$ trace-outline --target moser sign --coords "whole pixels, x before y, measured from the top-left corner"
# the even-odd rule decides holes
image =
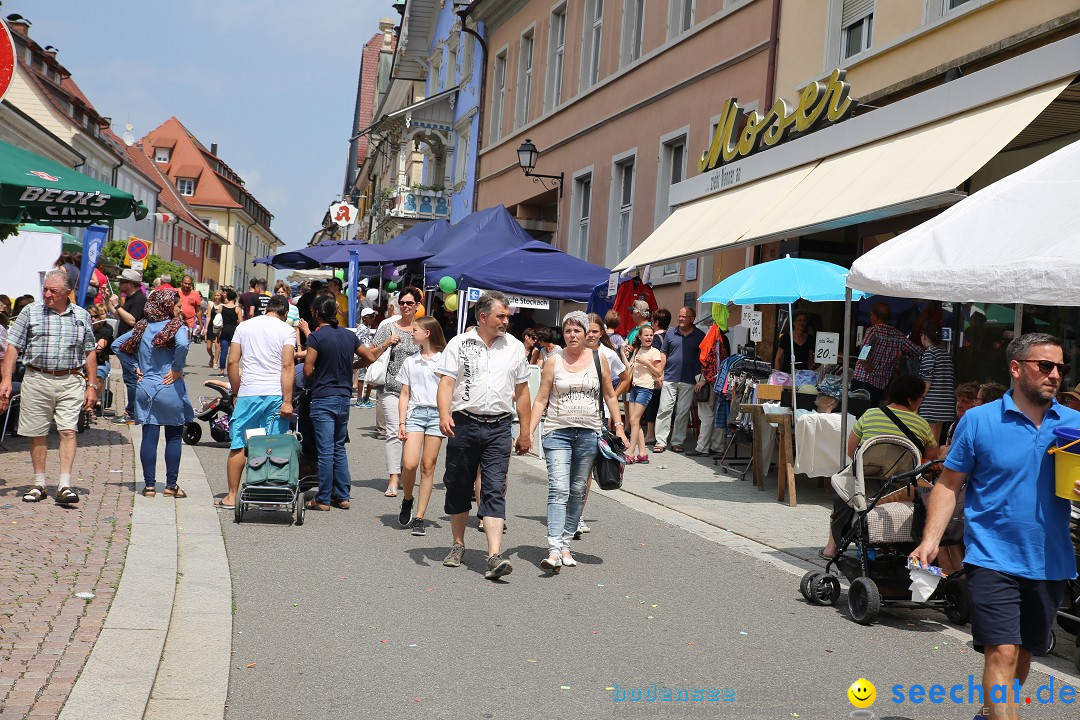
[[[698,164],[699,172],[705,172],[780,144],[788,140],[845,120],[850,116],[858,104],[850,95],[850,85],[844,81],[845,71],[838,69],[833,71],[827,82],[813,82],[806,86],[794,108],[783,98],[777,99],[771,110],[763,115],[755,111],[748,113],[739,105],[736,98],[726,100],[709,148],[703,152]]]

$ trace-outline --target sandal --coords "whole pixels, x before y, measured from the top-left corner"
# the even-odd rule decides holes
[[[156,495],[156,491],[155,487],[151,486],[144,486],[144,487],[141,493],[144,497],[153,497]]]
[[[319,503],[313,498],[305,502],[305,508],[309,510],[316,511],[330,511],[330,506]]]
[[[397,497],[397,488],[388,488],[384,493],[384,497]]]
[[[214,501],[213,506],[215,509],[224,510],[235,510],[235,504],[226,504],[222,498]]]
[[[33,485],[29,491],[23,495],[23,502],[38,502],[45,499],[47,496],[47,492],[45,487],[41,485]]]
[[[79,496],[69,487],[58,488],[56,496],[56,503],[63,505],[77,504],[79,501]]]
[[[350,507],[350,501],[348,500],[332,499],[330,504],[333,507],[344,510],[348,510]]]
[[[163,495],[167,497],[173,497],[178,499],[187,497],[187,493],[178,486],[171,487],[173,488],[168,487],[164,490]]]
[[[652,448],[652,449],[654,453],[662,453],[666,450],[664,446],[657,445]]]

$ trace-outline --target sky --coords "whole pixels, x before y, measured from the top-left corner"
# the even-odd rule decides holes
[[[113,118],[113,131],[122,136],[129,122],[137,139],[174,115],[207,147],[217,142],[219,157],[244,179],[246,187],[274,216],[271,226],[289,250],[305,246],[318,227],[327,208],[342,193],[363,43],[378,32],[379,17],[397,17],[390,0],[183,0],[4,0],[0,12],[21,14],[31,22],[30,35],[40,46],[55,45],[60,60],[100,114]]]

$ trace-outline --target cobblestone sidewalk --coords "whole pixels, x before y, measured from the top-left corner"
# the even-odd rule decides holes
[[[133,453],[128,429],[101,419],[79,437],[73,482],[81,501],[69,510],[54,503],[53,497],[58,470],[58,437],[54,431],[49,437],[48,476],[49,499],[39,503],[23,503],[22,496],[32,481],[28,440],[8,437],[0,451],[0,719],[57,718],[101,631],[121,575],[130,532],[134,475]],[[93,599],[78,598],[75,593],[93,593]]]

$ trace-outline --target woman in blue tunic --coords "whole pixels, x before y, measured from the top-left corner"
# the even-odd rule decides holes
[[[181,319],[179,296],[175,289],[153,291],[146,302],[145,315],[131,330],[115,340],[112,347],[123,367],[135,371],[139,377],[135,400],[135,422],[142,425],[142,438],[140,454],[144,478],[143,496],[155,496],[157,447],[162,426],[165,436],[166,488],[163,495],[182,499],[186,494],[177,484],[182,447],[182,432],[184,424],[195,418],[183,377],[183,371],[189,346],[189,334]]]

